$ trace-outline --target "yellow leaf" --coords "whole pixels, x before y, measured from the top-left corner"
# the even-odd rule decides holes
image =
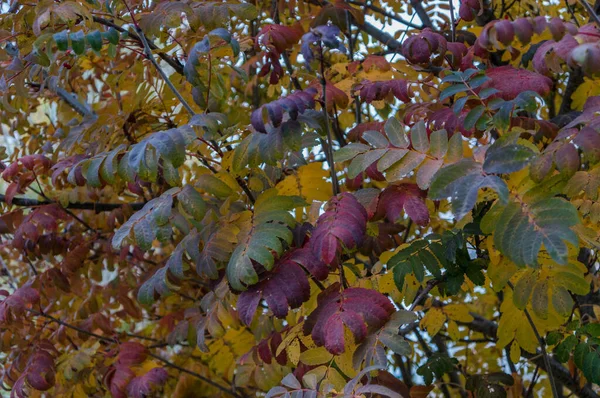
[[[319,162],[315,162],[299,167],[296,173],[288,176],[275,186],[281,195],[297,195],[306,199],[309,203],[315,201],[327,201],[330,197],[332,192],[331,183],[327,182],[326,179],[330,173],[323,169],[323,164]]]
[[[519,345],[518,342],[514,341],[511,346],[510,351],[510,358],[513,363],[515,363],[519,362],[521,355],[521,350]]]
[[[443,326],[446,320],[446,315],[442,311],[442,310],[436,307],[432,307],[425,315],[421,321],[419,326],[426,328],[430,336],[433,336],[437,334]]]
[[[456,322],[452,320],[448,322],[448,325],[447,330],[448,334],[453,341],[455,341],[459,340],[460,336],[460,332],[458,328],[458,326]]]
[[[469,309],[466,305],[462,304],[451,304],[444,307],[443,311],[450,319],[461,322],[472,322],[474,318],[469,314]]]
[[[572,101],[572,108],[575,110],[582,110],[585,103],[589,97],[600,95],[600,80],[593,80],[586,77],[584,79],[584,83],[580,85],[576,90],[571,97]]]
[[[325,347],[320,347],[308,350],[301,353],[299,358],[301,362],[305,364],[310,366],[315,365],[319,365],[330,361],[333,357],[333,355],[327,351]]]
[[[492,283],[493,290],[497,292],[501,291],[506,285],[506,284],[514,274],[518,271],[518,267],[508,259],[502,258],[498,263],[490,262],[488,269],[487,275]]]
[[[335,388],[338,391],[343,391],[344,386],[346,385],[346,381],[344,377],[334,368],[329,368],[328,372],[327,373],[327,381],[331,383]]]
[[[300,345],[299,340],[295,339],[288,345],[287,350],[287,355],[290,362],[295,366],[298,364],[300,357]]]

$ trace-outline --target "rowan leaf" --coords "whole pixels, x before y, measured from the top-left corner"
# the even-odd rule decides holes
[[[304,331],[306,335],[311,334],[313,340],[317,346],[324,346],[331,353],[335,355],[342,354],[345,350],[344,327],[348,328],[354,336],[356,342],[360,342],[370,333],[384,325],[394,311],[394,307],[387,297],[376,291],[362,288],[351,288],[340,291],[339,283],[335,283],[319,294],[317,301],[317,307],[308,317],[304,325]]]
[[[358,202],[354,196],[348,193],[342,193],[328,202],[325,208],[325,212],[318,218],[316,226],[311,235],[310,244],[310,248],[318,259],[326,264],[333,264],[343,250],[350,250],[354,249],[362,244],[366,231],[367,213],[363,206]]]
[[[226,268],[228,281],[235,290],[242,291],[260,280],[252,262],[259,264],[268,270],[272,269],[275,263],[275,258],[271,252],[281,255],[284,250],[282,242],[291,243],[293,237],[290,228],[295,225],[295,221],[288,211],[305,204],[300,198],[291,196],[279,196],[276,189],[272,189],[265,192],[257,199],[252,217],[250,229],[244,236],[239,237],[239,243],[232,255]]]

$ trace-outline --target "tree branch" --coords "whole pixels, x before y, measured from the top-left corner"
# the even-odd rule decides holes
[[[433,23],[430,18],[426,11],[423,7],[421,0],[410,0],[411,5],[417,14],[419,18],[425,27],[433,28]]]
[[[195,112],[175,87],[166,74],[155,59],[148,41],[145,36],[135,17],[126,0],[122,0],[128,10],[137,34],[140,39],[143,46],[145,55],[151,62],[162,78],[180,102],[186,110],[191,116],[195,115]],[[210,91],[210,65],[209,67],[209,93]],[[208,94],[207,99],[208,101]]]
[[[589,386],[580,387],[578,380],[572,377],[570,371],[559,362],[553,358],[548,357],[548,362],[551,368],[553,377],[565,387],[569,389],[574,395],[584,398],[600,398],[600,396]],[[488,336],[496,338],[497,334],[498,326],[495,322],[490,321],[475,313],[470,313],[474,318],[473,322],[465,323],[459,323],[468,327],[472,330]],[[522,350],[521,355],[525,358],[529,359],[535,365],[546,371],[546,362],[540,354],[532,354]]]
[[[332,180],[333,192],[334,195],[338,195],[340,191],[339,183],[337,178],[333,156],[333,143],[327,108],[326,89],[326,82],[324,72],[324,54],[322,41],[319,42],[320,58],[320,64],[322,95],[322,110],[324,117],[327,136],[327,145],[326,152]],[[340,276],[343,276],[343,272],[341,271]]]
[[[365,2],[354,0],[346,0],[346,2],[352,4],[364,7],[369,9],[377,13],[392,19],[404,25],[417,29],[423,29],[424,26],[422,24],[421,26],[414,23],[406,20],[398,16],[397,14],[389,12],[377,6],[376,6],[369,2]]]
[[[140,209],[146,204],[141,202],[133,203],[104,203],[82,202],[80,203],[70,203],[66,208],[70,209],[89,210],[93,210],[97,212],[110,211],[120,208],[127,205],[131,206],[135,211]],[[13,199],[11,204],[15,206],[28,207],[35,207],[56,203],[49,201],[42,201],[34,199],[13,197]],[[0,193],[0,202],[7,203],[6,196]]]
[[[549,360],[550,358],[547,353],[545,347],[546,343],[540,335],[527,309],[524,309],[524,313],[539,343],[546,370],[553,395],[554,398],[558,398],[559,396],[557,389],[555,384],[551,366]],[[507,284],[514,291],[514,287],[510,281],[508,281]]]
[[[177,365],[162,357],[158,355],[152,353],[148,353],[148,355],[160,361],[166,365],[164,366],[170,367],[179,371],[193,376],[220,390],[225,393],[237,398],[243,398],[246,396],[241,395],[236,392],[226,388],[206,377],[202,375]]]
[[[149,352],[148,355],[162,362],[168,367],[179,370],[181,372],[189,374],[222,391],[225,393],[237,398],[243,398],[245,397],[221,385],[202,375],[179,366],[160,356]],[[114,343],[119,344],[118,340],[114,338],[104,336],[91,332],[68,323],[44,312],[31,309],[27,309],[27,311],[37,316],[40,316],[46,318],[50,321],[71,329],[83,334],[87,335],[108,343]]]
[[[590,18],[590,19],[594,21],[599,28],[600,26],[600,19],[590,4],[585,0],[579,0],[580,2],[586,10]]]
[[[114,28],[121,33],[126,33],[134,40],[136,40],[143,48],[143,44],[142,40],[136,33],[128,31],[115,23],[106,19],[95,16],[93,16],[93,21],[101,24],[105,26]],[[183,75],[183,66],[177,59],[173,58],[166,54],[162,52],[158,52],[157,55],[164,61],[172,67],[178,74]],[[148,44],[151,50],[158,50],[158,48],[153,42],[149,41]]]
[[[367,22],[359,25],[356,20],[355,23],[358,28],[386,46],[391,50],[398,53],[401,49],[401,43],[395,39],[389,34],[371,24]],[[310,0],[310,3],[319,6],[324,7],[330,4],[327,0]]]

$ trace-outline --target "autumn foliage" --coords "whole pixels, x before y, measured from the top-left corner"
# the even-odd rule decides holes
[[[13,0],[0,4],[0,193],[0,387],[13,397],[429,397],[597,397],[600,393],[600,287],[598,255],[600,237],[600,2],[510,0],[331,0],[209,1],[67,0],[28,2]]]

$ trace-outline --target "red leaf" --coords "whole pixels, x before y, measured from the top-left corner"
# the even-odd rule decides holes
[[[153,368],[144,375],[133,378],[129,383],[127,387],[127,392],[130,397],[137,398],[144,398],[148,396],[159,387],[165,383],[168,377],[167,371],[163,368]]]
[[[594,129],[589,127],[584,127],[576,136],[573,141],[576,145],[582,149],[583,153],[590,157],[593,162],[600,160],[600,133]]]
[[[425,28],[419,33],[411,36],[405,40],[402,46],[402,54],[408,62],[413,64],[428,65],[433,55],[442,56],[438,58],[443,58],[447,48],[447,40],[441,35],[432,31],[431,29]]]
[[[133,342],[127,342],[119,345],[119,353],[117,357],[117,361],[119,365],[129,366],[136,365],[143,363],[147,356],[146,347],[139,343]]]
[[[403,102],[410,102],[413,95],[408,81],[401,79],[395,79],[397,80],[381,81],[372,82],[368,80],[364,80],[353,89],[359,92],[361,99],[368,103],[375,101],[385,100],[392,101],[394,97]]]
[[[367,122],[359,124],[353,128],[348,132],[348,139],[354,142],[358,141],[362,138],[362,134],[367,131],[377,131],[383,134],[384,132],[384,122]]]
[[[342,193],[328,202],[324,212],[319,218],[310,240],[310,246],[312,250],[319,259],[327,264],[332,264],[343,247],[351,249],[361,245],[366,231],[367,214],[365,209],[356,199],[351,193]]]
[[[261,297],[265,299],[270,309],[276,317],[283,318],[287,315],[289,307],[297,308],[310,298],[310,286],[304,268],[318,280],[322,280],[328,277],[328,268],[307,248],[301,248],[293,251],[281,258],[278,263],[265,279],[239,295],[237,306],[240,318],[245,324],[250,325]]]
[[[488,69],[485,74],[492,80],[482,85],[482,88],[491,87],[500,91],[497,96],[505,100],[512,100],[524,91],[534,91],[543,96],[547,95],[550,91],[552,87],[552,80],[535,72],[524,69],[516,69],[509,65],[500,67]]]
[[[118,365],[109,369],[104,378],[104,382],[108,387],[110,391],[113,398],[127,398],[126,390],[129,383],[135,376],[135,373],[128,366]]]
[[[260,45],[261,44],[270,47],[279,54],[290,48],[299,41],[304,32],[300,24],[299,23],[290,27],[277,24],[268,24],[263,27],[256,37],[256,43]]]
[[[39,302],[40,298],[39,294],[37,290],[28,286],[24,286],[19,288],[10,295],[8,295],[4,290],[4,296],[8,296],[0,304],[0,323],[4,324],[10,321],[11,319],[16,318],[24,314],[26,308],[30,308],[35,304]]]
[[[55,385],[55,362],[58,352],[54,346],[47,340],[42,340],[35,346],[33,354],[29,357],[25,369],[13,386],[13,392],[19,397],[25,397],[30,395],[25,392],[25,386],[28,385],[32,388],[41,391],[46,391]]]
[[[340,283],[335,283],[319,294],[317,301],[317,307],[308,317],[304,325],[304,334],[311,334],[316,346],[325,346],[328,351],[335,355],[343,353],[345,344],[344,333],[344,325],[352,332],[357,342],[362,341],[368,333],[377,330],[387,322],[394,311],[394,307],[387,297],[377,291],[363,288],[351,288],[340,291]]]
[[[416,184],[403,183],[403,184],[392,185],[388,187],[380,194],[377,212],[378,217],[386,216],[390,221],[395,222],[402,218],[403,211],[418,225],[423,226],[429,224],[429,211],[425,203],[426,191],[421,190]]]

